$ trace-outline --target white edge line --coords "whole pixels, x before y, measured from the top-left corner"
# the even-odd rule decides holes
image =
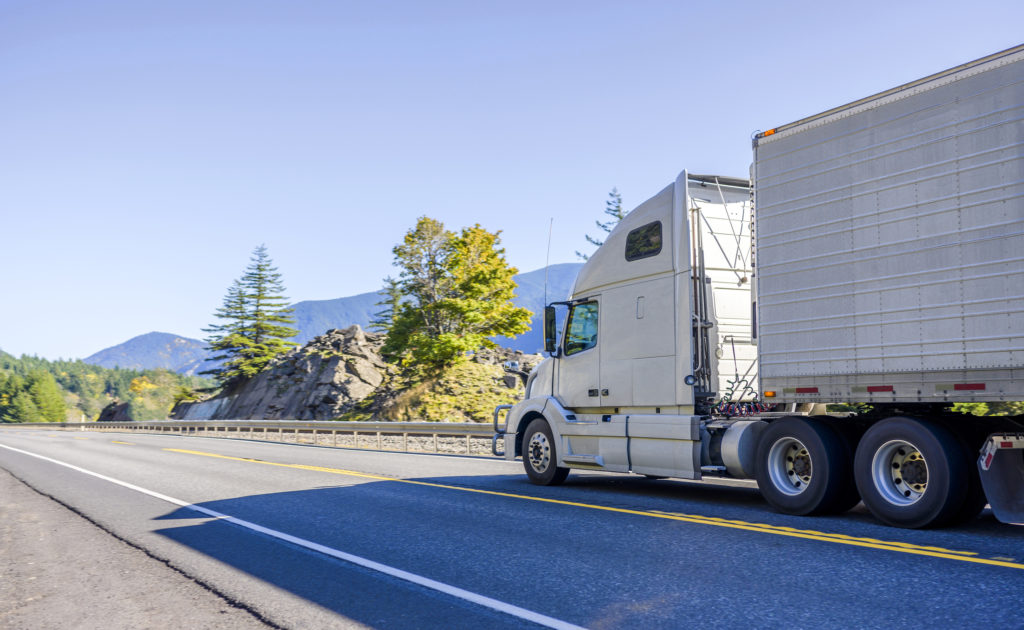
[[[283,541],[405,581],[547,627],[562,630],[584,630],[582,627],[457,587],[383,564],[275,530],[169,496],[126,482],[39,454],[0,444],[1,448],[39,459],[71,469],[181,507],[186,508]]]

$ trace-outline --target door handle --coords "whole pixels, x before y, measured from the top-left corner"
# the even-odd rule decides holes
[[[602,389],[601,391],[601,395],[604,396],[608,396],[609,394],[609,390],[607,389]]]
[[[588,396],[593,397],[597,397],[599,394],[598,389],[589,389],[588,392]]]

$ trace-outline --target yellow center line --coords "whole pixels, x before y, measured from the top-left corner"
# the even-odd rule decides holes
[[[342,469],[264,461],[182,449],[162,449],[166,451],[271,466],[343,475],[353,477],[458,491],[551,504],[692,523],[811,540],[954,560],[965,562],[1018,569],[1024,569],[1024,564],[1001,558],[980,558],[976,552],[951,550],[939,547],[915,545],[911,543],[873,539],[759,523],[699,515],[656,511],[645,511],[495,491],[383,476]]]
[[[114,444],[129,445],[134,445],[134,443],[123,442],[123,441],[112,440],[111,444],[112,443]]]

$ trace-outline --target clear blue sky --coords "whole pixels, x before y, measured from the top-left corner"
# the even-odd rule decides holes
[[[555,217],[551,262],[574,261],[614,185],[631,208],[670,182],[680,170],[743,176],[749,167],[751,134],[1018,44],[1024,39],[1022,2],[557,2],[347,2],[0,0],[0,350],[51,357],[82,357],[152,329],[200,338],[231,281],[242,273],[253,248],[264,242],[281,271],[291,300],[327,299],[376,290],[391,270],[391,249],[421,214],[438,218],[452,229],[476,223],[502,232],[508,260],[523,272],[543,267],[549,217]]]

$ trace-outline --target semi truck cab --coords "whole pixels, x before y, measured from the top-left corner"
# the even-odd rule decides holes
[[[580,271],[568,300],[548,305],[545,314],[545,348],[549,355],[529,376],[523,402],[496,410],[496,425],[506,458],[523,457],[531,480],[548,484],[562,481],[570,468],[638,473],[650,476],[700,479],[704,473],[751,477],[754,439],[764,423],[741,419],[744,415],[765,409],[757,397],[756,349],[753,345],[751,306],[751,193],[749,180],[718,176],[691,175],[684,170],[674,183],[626,215]],[[738,418],[708,424],[707,416],[713,403],[731,405]],[[556,331],[556,312],[563,309],[564,325]],[[500,427],[497,416],[508,412]]]

